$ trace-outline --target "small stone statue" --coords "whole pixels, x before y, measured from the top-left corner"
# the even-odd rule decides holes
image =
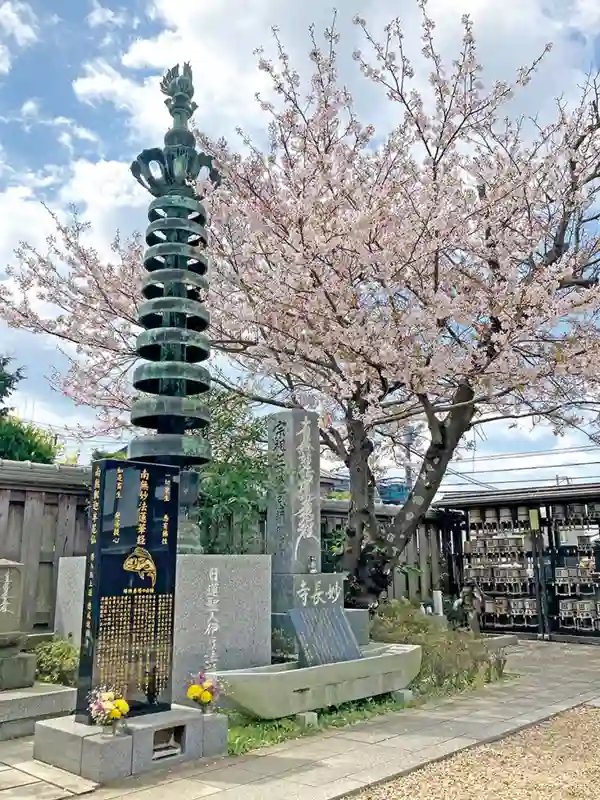
[[[461,591],[459,598],[454,602],[453,607],[454,611],[462,610],[464,619],[466,624],[475,635],[479,635],[481,631],[481,616],[484,610],[485,598],[484,594],[476,582],[472,579],[467,579]]]

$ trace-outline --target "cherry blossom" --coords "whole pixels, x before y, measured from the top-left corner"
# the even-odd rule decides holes
[[[353,57],[365,80],[393,106],[397,126],[383,133],[359,118],[351,94],[339,78],[335,19],[322,47],[314,30],[310,32],[311,77],[307,83],[294,68],[275,30],[276,60],[257,50],[258,67],[272,79],[273,95],[256,101],[268,121],[264,138],[255,140],[241,129],[235,145],[197,133],[199,146],[214,157],[222,179],[219,186],[198,185],[211,215],[209,304],[213,345],[237,370],[217,374],[217,381],[260,402],[319,411],[322,443],[350,468],[352,499],[346,564],[356,565],[364,533],[376,538],[373,510],[373,459],[406,423],[425,422],[430,440],[415,486],[386,540],[391,558],[397,557],[427,511],[460,440],[472,427],[499,418],[550,419],[558,430],[587,421],[598,399],[600,291],[598,287],[600,140],[597,75],[588,76],[575,107],[559,98],[551,120],[511,117],[511,101],[529,84],[549,47],[509,80],[486,86],[470,19],[464,16],[462,46],[453,63],[445,64],[435,46],[435,26],[424,0],[417,0],[422,12],[422,58],[429,74],[428,93],[422,93],[404,49],[401,22],[393,19],[379,39],[361,18],[354,19],[366,43]],[[104,430],[124,424],[131,397],[129,372],[133,359],[142,248],[140,237],[114,241],[114,260],[108,263],[82,243],[83,225],[77,218],[70,226],[59,225],[46,254],[22,244],[10,272],[18,290],[1,293],[1,314],[11,325],[55,336],[73,346],[70,372],[53,380],[75,400],[97,409]],[[36,314],[27,298],[31,290],[57,308],[57,316]]]

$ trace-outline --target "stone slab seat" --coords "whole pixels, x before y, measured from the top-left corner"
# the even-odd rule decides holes
[[[308,711],[320,710],[335,705],[405,689],[418,674],[421,668],[422,652],[420,645],[391,644],[365,649],[363,658],[348,661],[303,668],[298,667],[297,662],[241,670],[219,671],[219,678],[224,684],[224,694],[231,703],[246,713],[262,719],[276,719]]]

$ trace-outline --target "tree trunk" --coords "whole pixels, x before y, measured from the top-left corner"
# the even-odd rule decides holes
[[[365,431],[364,425],[360,420],[348,424],[349,439],[346,465],[349,471],[350,487],[350,503],[346,533],[345,551],[342,561],[343,570],[353,573],[359,562],[362,544],[365,534],[376,535],[373,525],[375,520],[373,492],[371,486],[371,472],[368,461],[373,450],[373,446]]]
[[[426,452],[417,480],[404,505],[395,518],[387,536],[388,550],[394,564],[404,550],[426,514],[444,476],[449,463],[464,433],[470,429],[475,411],[472,401],[474,394],[470,386],[464,384],[459,386],[452,401],[456,406],[443,422],[430,418],[429,425],[433,439]]]
[[[349,441],[347,455],[345,462],[350,474],[350,504],[346,534],[345,551],[341,563],[342,567],[348,574],[345,595],[345,603],[347,607],[362,608],[371,608],[376,604],[381,593],[389,584],[387,565],[389,560],[379,544],[378,526],[374,508],[375,480],[368,461],[373,449],[373,444],[367,435],[362,420],[348,423]]]

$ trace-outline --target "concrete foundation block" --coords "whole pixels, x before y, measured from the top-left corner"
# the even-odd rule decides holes
[[[204,716],[201,710],[174,705],[171,710],[138,717],[128,721],[127,727],[132,737],[132,774],[134,775],[155,769],[168,767],[183,762],[203,758]]]
[[[114,735],[101,733],[95,736],[86,736],[82,738],[82,744],[81,761],[79,774],[83,777],[101,784],[130,776],[132,771],[133,736],[120,734]]]
[[[182,762],[223,755],[227,752],[227,718],[220,714],[205,714],[200,710],[174,705],[170,711],[145,715],[127,720],[124,733],[105,733],[101,727],[88,725],[76,721],[74,716],[58,718],[37,722],[35,729],[33,758],[100,784],[161,768],[170,767]]]
[[[203,749],[202,754],[204,758],[220,756],[226,754],[228,749],[228,719],[224,714],[212,713],[204,714]]]
[[[41,683],[36,683],[28,688],[0,692],[0,741],[34,735],[35,726],[37,721],[70,714],[74,711],[76,699],[76,689],[57,685]]]
[[[317,712],[309,712],[298,713],[295,718],[296,722],[300,727],[305,729],[318,727],[318,716]]]
[[[6,657],[0,657],[0,690],[14,690],[32,687],[35,681],[36,663],[36,656],[31,653],[18,653],[18,654]]]
[[[74,716],[69,716],[37,722],[35,728],[33,758],[77,775],[82,775],[81,771],[84,739],[102,735],[101,729],[95,726],[89,726],[75,721]]]
[[[401,690],[396,690],[391,693],[392,698],[397,702],[407,705],[414,700],[414,694],[412,690],[408,689],[399,689]]]

